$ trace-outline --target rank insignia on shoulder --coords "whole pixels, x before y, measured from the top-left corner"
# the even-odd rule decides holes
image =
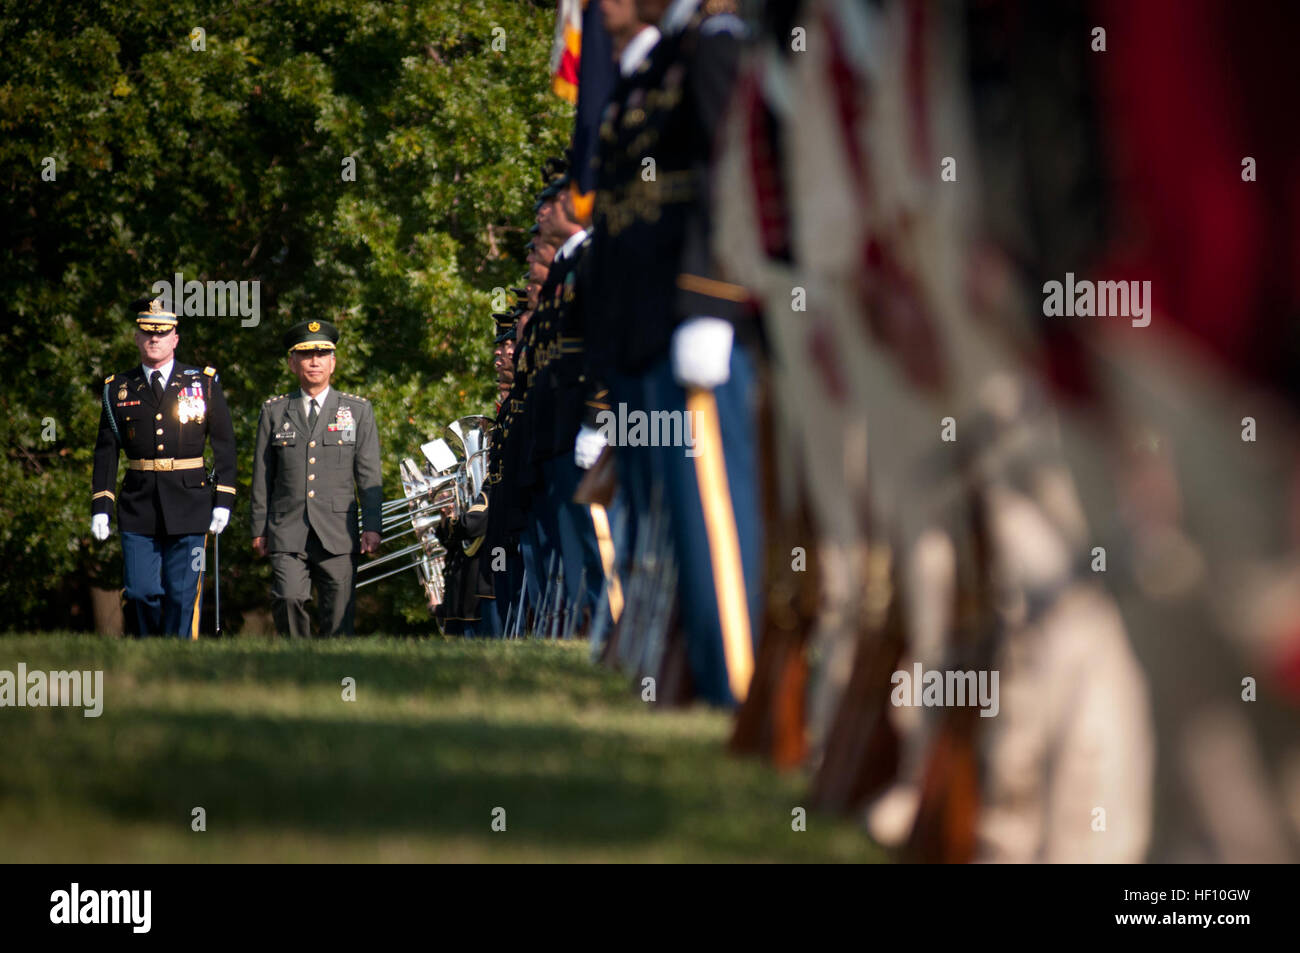
[[[112,374],[105,378],[104,384],[110,383],[114,380],[115,374]]]

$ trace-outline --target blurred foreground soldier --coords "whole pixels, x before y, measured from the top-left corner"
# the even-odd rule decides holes
[[[639,20],[658,23],[662,37],[636,69],[624,71],[602,121],[592,263],[595,291],[592,304],[603,312],[587,329],[588,363],[609,382],[611,402],[654,420],[682,422],[682,436],[639,448],[632,439],[618,442],[616,456],[622,486],[630,487],[637,520],[643,522],[657,485],[662,487],[677,568],[686,653],[695,695],[718,705],[744,700],[753,670],[753,620],[757,617],[762,533],[757,509],[752,408],[755,380],[752,346],[756,336],[745,289],[720,279],[712,259],[709,170],[714,137],[732,88],[743,27],[719,2],[637,0]],[[643,175],[652,158],[655,176]]]
[[[233,429],[217,373],[213,367],[189,367],[173,359],[179,339],[176,315],[163,310],[160,300],[136,301],[138,331],[134,334],[142,365],[105,379],[93,474],[92,535],[101,542],[110,534],[110,515],[116,500],[124,560],[125,593],[138,635],[164,634],[197,638],[203,560],[195,558],[205,550],[207,532],[221,533],[227,524],[235,495],[236,456]],[[217,476],[215,507],[203,456],[204,444],[210,437]],[[119,501],[115,495],[119,448],[127,453],[128,463]]]
[[[320,635],[353,635],[354,575],[357,553],[374,553],[379,546],[382,502],[379,440],[373,409],[366,399],[330,388],[338,331],[331,322],[313,321],[297,324],[284,335],[289,367],[299,380],[300,389],[265,401],[260,415],[254,461],[251,522],[254,552],[259,556],[270,554],[273,574],[272,607],[278,633],[308,638],[311,624],[306,608],[314,581],[320,597]]]
[[[981,311],[966,291],[968,240],[987,213],[955,199],[930,173],[940,159],[932,150],[964,100],[951,65],[964,59],[912,53],[952,49],[960,17],[910,17],[904,4],[858,5],[806,0],[795,19],[772,24],[775,49],[743,78],[716,175],[738,184],[721,195],[717,251],[729,270],[764,299],[777,376],[777,412],[812,404],[818,413],[786,420],[819,529],[830,606],[815,636],[810,740],[819,759],[810,797],[819,807],[864,813],[874,839],[915,861],[1130,862],[1142,859],[1150,835],[1153,743],[1148,690],[1115,605],[1097,582],[1096,531],[1083,517],[1074,479],[1057,441],[1058,417],[1000,327],[1018,304]],[[777,61],[791,22],[808,22],[809,48],[830,49],[831,66],[794,55]],[[951,411],[962,428],[960,441],[936,434],[933,423]],[[808,288],[807,311],[791,314],[790,287]],[[836,39],[874,34],[870,49]],[[1084,138],[1052,126],[1051,136],[1073,143]],[[1006,118],[1009,96],[999,95],[995,112]],[[926,96],[914,95],[917,75],[926,76]],[[970,153],[953,135],[942,148]],[[1024,82],[1038,103],[1044,84]],[[993,168],[1026,168],[1000,157]]]

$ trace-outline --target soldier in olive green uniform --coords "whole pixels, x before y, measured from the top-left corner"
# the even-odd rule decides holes
[[[374,553],[379,547],[382,497],[379,441],[373,409],[367,399],[336,391],[328,384],[335,367],[336,326],[322,320],[295,325],[284,337],[290,368],[299,379],[301,389],[265,401],[259,420],[252,485],[251,531],[255,553],[270,556],[273,570],[272,607],[278,633],[298,637],[310,636],[310,622],[306,609],[314,581],[319,594],[320,635],[353,634],[354,580],[357,553]]]

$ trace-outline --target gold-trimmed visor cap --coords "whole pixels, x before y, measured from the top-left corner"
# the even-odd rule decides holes
[[[152,299],[149,303],[147,310],[139,311],[136,320],[139,328],[148,333],[166,333],[176,327],[178,323],[176,314],[163,309],[161,299]]]
[[[339,335],[337,327],[331,322],[320,320],[314,320],[300,323],[290,328],[283,337],[283,344],[288,352],[298,352],[319,350],[334,351]]]

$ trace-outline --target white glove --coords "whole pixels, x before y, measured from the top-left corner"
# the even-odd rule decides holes
[[[671,360],[675,379],[681,386],[710,389],[718,387],[729,379],[729,366],[734,334],[734,327],[723,319],[711,317],[696,317],[687,320],[675,330],[671,344]]]
[[[582,469],[590,469],[599,458],[607,444],[606,435],[601,431],[583,424],[575,440],[574,458],[577,465]]]
[[[215,507],[212,511],[212,520],[209,528],[209,532],[219,534],[224,530],[228,523],[230,515],[230,510],[225,507]]]
[[[91,531],[94,538],[98,541],[105,541],[110,535],[109,515],[105,513],[101,513],[92,515]]]

